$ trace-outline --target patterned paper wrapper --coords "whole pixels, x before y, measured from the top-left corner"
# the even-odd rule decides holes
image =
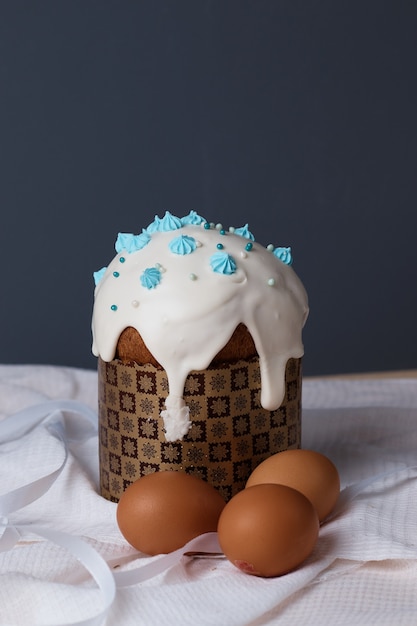
[[[107,363],[99,359],[98,368],[99,390],[99,432],[100,486],[102,496],[116,503],[127,487],[138,478],[155,471],[176,470],[194,474],[212,484],[227,500],[243,488],[252,470],[264,459],[280,451],[299,447],[301,438],[301,359],[291,359],[287,362],[284,399],[278,410],[266,411],[260,404],[261,381],[258,358],[210,367],[203,371],[190,372],[186,382],[184,398],[190,410],[191,428],[182,441],[166,442],[160,413],[165,407],[165,400],[168,394],[168,383],[165,371],[150,364],[140,365],[134,362],[123,363],[117,359]]]

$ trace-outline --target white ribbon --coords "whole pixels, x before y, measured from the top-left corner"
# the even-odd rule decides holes
[[[75,413],[86,419],[87,433],[91,436],[97,435],[97,414],[87,406],[75,401],[49,401],[23,410],[0,421],[0,445],[20,438],[38,426],[45,426],[50,434],[63,443],[64,455],[61,465],[54,471],[34,481],[0,496],[0,537],[0,552],[12,549],[25,533],[36,534],[68,550],[85,567],[97,584],[103,597],[103,609],[93,617],[63,626],[97,626],[105,621],[116,595],[116,588],[132,586],[150,579],[167,570],[179,562],[185,554],[194,552],[221,553],[216,531],[198,536],[176,551],[156,558],[139,568],[125,571],[113,572],[106,562],[94,548],[78,537],[55,530],[29,525],[12,525],[7,519],[10,514],[29,504],[44,495],[56,480],[65,466],[68,456],[68,442],[86,438],[86,430],[74,429],[64,420],[64,413]],[[360,481],[342,490],[338,502],[330,516],[323,522],[326,523],[341,513],[352,500],[374,482],[403,471],[417,469],[417,465],[382,473]]]
[[[0,539],[0,552],[12,549],[25,533],[36,534],[68,550],[85,567],[97,584],[103,596],[104,609],[93,617],[77,622],[76,626],[95,626],[104,622],[116,595],[116,587],[124,587],[134,585],[154,577],[179,562],[186,551],[202,551],[215,552],[220,551],[216,533],[208,533],[195,538],[182,548],[158,558],[137,569],[123,572],[112,572],[108,565],[98,552],[83,540],[67,533],[31,525],[12,525],[7,519],[9,515],[40,498],[49,490],[64,468],[68,457],[68,441],[85,438],[85,431],[72,431],[64,419],[63,413],[75,413],[85,418],[91,435],[97,435],[97,415],[86,405],[73,401],[50,401],[23,410],[0,421],[0,445],[19,439],[35,428],[42,425],[47,428],[48,432],[63,444],[64,456],[59,468],[23,486],[0,495],[0,534],[3,529]],[[70,622],[67,626],[75,626],[75,622]]]
[[[97,430],[97,416],[89,407],[74,401],[50,401],[26,409],[1,421],[0,426],[0,443],[6,443],[20,438],[42,423],[52,436],[56,437],[63,444],[64,456],[62,463],[56,470],[38,479],[0,496],[0,526],[4,531],[0,539],[0,552],[12,549],[24,533],[36,534],[68,550],[87,570],[96,582],[102,593],[104,604],[103,610],[93,617],[77,622],[77,626],[95,626],[103,623],[115,598],[115,581],[107,564],[97,551],[84,541],[67,533],[31,525],[12,525],[7,521],[7,516],[40,498],[48,491],[63,470],[68,457],[68,447],[67,443],[71,436],[67,431],[62,412],[76,413],[84,417],[93,428],[89,430],[95,434]]]

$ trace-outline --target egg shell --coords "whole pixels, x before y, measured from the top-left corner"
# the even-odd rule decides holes
[[[225,501],[216,489],[198,477],[178,471],[160,471],[141,477],[127,488],[119,500],[116,513],[117,523],[122,534],[129,543],[138,550],[149,555],[153,555],[172,552],[202,533],[216,531],[218,519],[225,505]]]
[[[236,494],[226,505],[221,514],[218,525],[218,539],[222,550],[231,563],[243,571],[256,576],[269,577],[282,575],[298,567],[311,553],[316,543],[319,529],[319,522],[316,510],[310,501],[300,492],[287,486],[275,484],[260,484],[245,489]]]
[[[264,483],[276,483],[290,486],[304,494],[315,505],[320,521],[324,520],[332,510],[338,498],[340,491],[340,479],[337,469],[331,460],[319,452],[305,449],[296,449],[280,452],[271,456],[261,463],[254,469],[247,482],[246,487]]]

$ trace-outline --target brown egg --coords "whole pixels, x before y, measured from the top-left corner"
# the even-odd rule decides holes
[[[283,451],[268,458],[257,466],[248,479],[246,487],[264,483],[276,483],[290,486],[304,494],[315,506],[320,521],[324,520],[333,508],[338,498],[340,490],[340,480],[338,472],[332,461],[322,454],[312,450],[297,449]]]
[[[197,477],[178,471],[161,471],[144,476],[130,485],[121,496],[117,508],[117,521],[120,531],[128,542],[139,551],[149,555],[153,555],[172,552],[200,534],[217,530],[218,518],[225,505],[225,501],[214,487]]]
[[[262,484],[250,487],[239,492],[227,503],[220,516],[218,527],[218,538],[222,550],[231,563],[246,573],[264,577],[278,576],[293,570],[303,562],[313,550],[318,536],[319,524],[317,513],[311,502],[300,492],[286,486],[275,484]]]

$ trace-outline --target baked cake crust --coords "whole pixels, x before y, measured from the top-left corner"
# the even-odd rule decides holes
[[[121,334],[117,346],[116,357],[124,362],[134,361],[139,364],[143,365],[149,363],[162,369],[161,366],[146,346],[142,338],[136,329],[132,327],[127,327]],[[239,324],[227,344],[217,353],[212,362],[215,365],[224,362],[233,362],[242,359],[250,359],[257,355],[256,349],[251,335],[245,325]]]

